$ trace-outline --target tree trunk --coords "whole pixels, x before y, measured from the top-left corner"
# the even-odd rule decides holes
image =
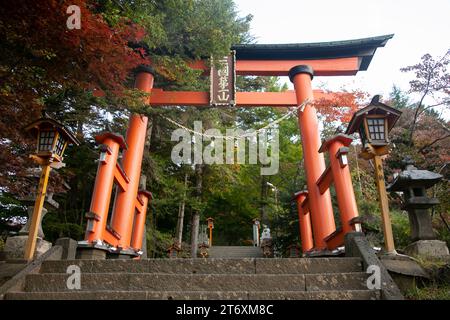
[[[186,172],[185,175],[184,188],[182,201],[180,205],[179,212],[177,227],[177,242],[181,249],[184,220],[185,207],[186,195],[187,183],[188,179],[188,175]]]
[[[355,145],[353,145],[354,150],[355,154],[355,158],[357,174],[358,182],[359,189],[361,196],[364,196],[362,189],[361,180],[359,165],[358,160],[358,155],[357,150]]]
[[[197,258],[198,242],[199,225],[200,215],[200,210],[195,210],[192,216],[191,226],[191,258]],[[195,164],[196,187],[196,195],[200,200],[202,193],[202,182],[203,164]]]
[[[260,216],[261,224],[268,224],[267,217],[266,207],[267,197],[267,183],[266,176],[262,175],[261,178],[261,195],[260,201],[261,205],[260,210]]]
[[[85,124],[81,120],[77,122],[77,126],[76,133],[77,137],[79,140],[84,139],[83,124]]]
[[[198,243],[199,225],[200,215],[201,214],[197,211],[196,210],[192,216],[191,227],[191,258],[195,258],[197,257]]]
[[[146,137],[144,147],[145,153],[151,152],[150,151],[151,141],[153,129],[154,125],[153,127],[154,120],[155,122],[154,116],[150,116],[149,119],[147,128],[146,133]]]

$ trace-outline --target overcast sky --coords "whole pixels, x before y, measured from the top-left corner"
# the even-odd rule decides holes
[[[361,88],[371,95],[380,94],[387,97],[394,83],[407,91],[408,82],[414,75],[400,72],[399,68],[418,63],[422,55],[429,53],[435,56],[442,56],[450,46],[450,0],[307,0],[235,0],[241,16],[252,14],[251,32],[256,38],[257,43],[298,43],[331,41],[355,39],[390,34],[395,34],[394,38],[388,41],[386,46],[377,50],[368,70],[359,72],[357,76],[331,77],[316,77],[314,80],[316,88],[324,82],[329,89],[336,90],[343,86],[347,88]]]

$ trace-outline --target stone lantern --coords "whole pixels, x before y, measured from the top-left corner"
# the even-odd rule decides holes
[[[440,181],[443,177],[442,175],[425,170],[420,170],[413,166],[413,162],[410,157],[403,159],[404,169],[387,188],[388,191],[399,191],[403,193],[404,199],[404,208],[408,212],[411,230],[410,234],[412,242],[405,250],[406,254],[417,255],[440,256],[448,255],[449,251],[445,242],[437,240],[432,227],[431,217],[427,210],[439,203],[438,199],[428,197],[426,191]]]
[[[264,257],[268,258],[269,257],[273,257],[274,254],[273,245],[270,229],[266,226],[264,225],[263,231],[260,240],[261,240],[261,244],[260,244]]]

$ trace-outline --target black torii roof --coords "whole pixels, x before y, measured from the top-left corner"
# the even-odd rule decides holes
[[[377,48],[385,46],[388,40],[392,38],[395,34],[366,38],[350,40],[326,42],[286,44],[243,44],[233,45],[231,49],[236,51],[236,60],[302,60],[325,59],[353,57],[360,57],[361,59],[359,70],[363,71],[367,69]]]

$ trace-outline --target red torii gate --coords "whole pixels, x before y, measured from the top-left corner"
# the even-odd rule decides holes
[[[133,113],[125,139],[119,135],[107,132],[96,137],[96,141],[102,144],[102,151],[92,199],[90,212],[86,216],[88,220],[85,241],[78,242],[80,247],[136,256],[141,252],[147,206],[152,194],[144,190],[138,190],[147,123],[147,117]],[[358,228],[358,214],[349,170],[346,159],[347,148],[353,139],[344,135],[338,135],[321,144],[316,111],[312,105],[306,104],[302,111],[297,113],[301,133],[308,190],[296,193],[295,197],[298,207],[301,240],[303,251],[334,249],[343,244],[344,235]],[[354,75],[359,71],[366,70],[377,48],[384,46],[393,35],[354,40],[319,43],[276,45],[253,44],[237,45],[232,48],[236,53],[236,75],[276,76],[288,76],[294,85],[295,91],[279,92],[236,92],[236,107],[256,107],[260,106],[283,107],[300,105],[308,99],[327,97],[325,92],[319,90],[313,91],[311,83],[314,76],[329,76]],[[206,106],[210,105],[209,92],[169,91],[153,88],[154,76],[151,68],[142,67],[137,70],[135,87],[149,94],[145,101],[152,106]],[[336,229],[333,213],[329,188],[333,182],[335,187],[341,219],[341,227]],[[108,219],[110,200],[114,182],[118,185],[113,210],[109,224]],[[191,68],[208,71],[205,61],[195,61],[190,64]],[[329,152],[330,166],[326,169],[323,152]],[[123,152],[122,166],[117,160],[121,148]]]

